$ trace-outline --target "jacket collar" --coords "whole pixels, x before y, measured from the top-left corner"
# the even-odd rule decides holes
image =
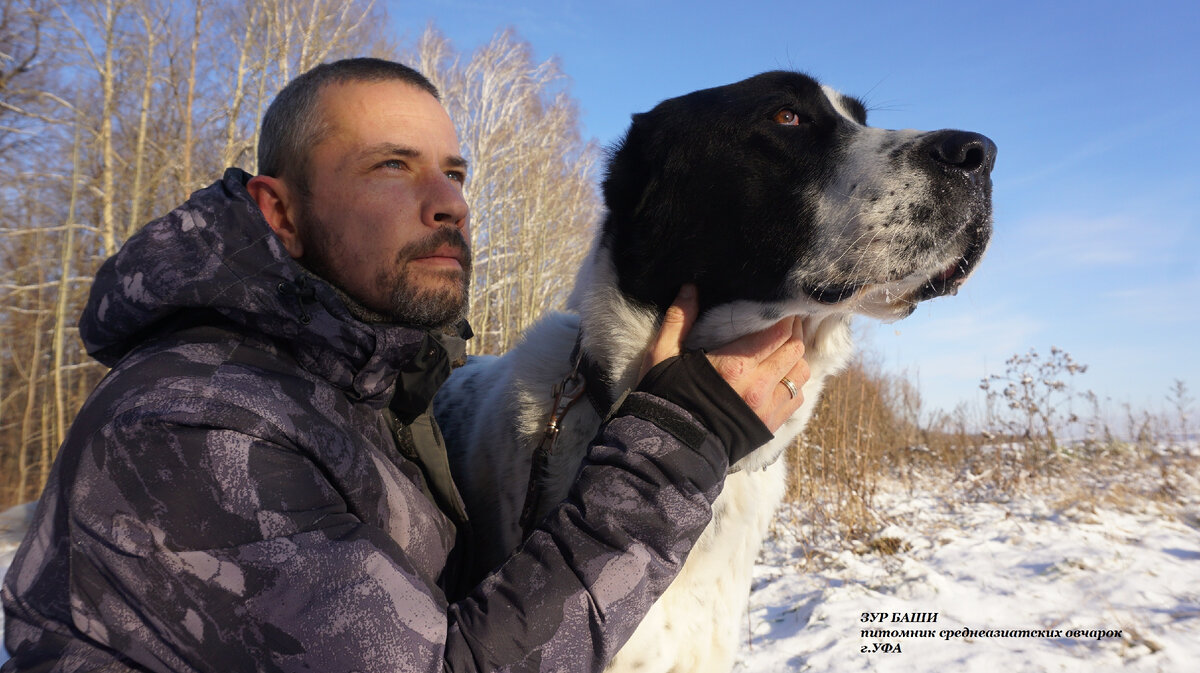
[[[352,398],[381,408],[390,402],[392,385],[403,374],[405,387],[419,390],[406,405],[427,404],[448,374],[451,361],[460,359],[470,332],[465,323],[442,335],[402,325],[366,322],[356,315],[345,297],[329,283],[309,273],[290,257],[244,186],[251,176],[233,167],[218,182],[193,194],[188,201],[168,214],[148,224],[101,266],[80,322],[80,332],[89,353],[109,367],[142,342],[147,331],[170,322],[181,313],[196,309],[214,310],[246,330],[271,337],[292,353],[304,368],[347,392]]]

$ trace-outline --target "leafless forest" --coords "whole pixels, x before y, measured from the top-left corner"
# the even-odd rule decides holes
[[[233,165],[254,173],[259,119],[277,90],[292,77],[321,62],[355,54],[395,58],[416,66],[437,83],[462,135],[463,150],[472,164],[468,195],[473,207],[473,244],[477,259],[472,303],[477,352],[496,352],[507,348],[534,317],[562,300],[589,240],[588,230],[600,212],[594,173],[600,152],[579,139],[576,111],[554,62],[533,62],[528,44],[505,32],[473,54],[460,53],[434,30],[428,28],[416,44],[398,45],[385,33],[386,18],[367,0],[273,0],[245,3],[222,0],[0,0],[0,506],[36,498],[73,416],[105,370],[83,353],[75,325],[97,266],[148,220],[165,213]]]
[[[430,27],[415,44],[397,44],[387,33],[385,16],[368,0],[259,0],[0,0],[0,507],[36,498],[73,415],[105,371],[83,353],[75,325],[95,270],[133,231],[216,179],[228,165],[254,172],[258,123],[272,96],[288,79],[320,62],[354,54],[396,58],[420,69],[440,87],[472,167],[467,189],[473,212],[472,242],[476,257],[471,319],[475,352],[502,352],[541,312],[561,305],[601,212],[596,187],[602,151],[579,138],[577,109],[554,62],[536,62],[520,37],[505,31],[474,53],[462,53]],[[1194,401],[1182,380],[1166,396],[1175,412],[1154,416],[1130,409],[1117,421],[1091,395],[1076,392],[1074,378],[1087,370],[1062,350],[1014,355],[1004,372],[982,381],[985,409],[926,410],[912,382],[886,374],[868,355],[831,383],[808,431],[791,454],[793,501],[805,503],[815,521],[827,520],[853,537],[876,527],[873,498],[878,478],[941,471],[981,492],[1085,481],[1092,497],[1178,498],[1181,476],[1196,468],[1197,456],[1173,449],[1193,436],[1187,420]]]

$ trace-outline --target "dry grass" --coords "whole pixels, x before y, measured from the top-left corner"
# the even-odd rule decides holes
[[[1028,409],[996,389],[992,401],[1003,400],[1007,415],[994,410],[972,414],[965,404],[951,413],[937,413],[924,423],[914,385],[902,378],[885,375],[879,365],[861,359],[830,381],[808,428],[789,454],[791,478],[787,499],[801,512],[805,530],[858,543],[870,543],[886,522],[886,514],[875,507],[874,496],[884,478],[911,489],[934,478],[971,500],[1007,500],[1023,493],[1037,492],[1049,496],[1059,510],[1083,517],[1098,507],[1129,510],[1163,506],[1184,512],[1200,503],[1200,447],[1194,439],[1187,443],[1190,399],[1181,381],[1166,395],[1175,412],[1159,416],[1126,410],[1124,433],[1115,431],[1090,392],[1075,396],[1091,403],[1091,415],[1085,418],[1047,408],[1046,403],[1070,408],[1070,398],[1060,376],[1043,376],[1051,390],[1029,392],[1041,406],[1033,423]],[[1062,366],[1060,374],[1075,363],[1055,348],[1049,357]],[[1046,364],[1028,355],[1012,360],[1025,366]],[[780,523],[799,532],[799,521]]]
[[[872,372],[861,359],[828,383],[808,428],[788,455],[790,476],[788,500],[809,507],[813,516],[837,526],[853,538],[867,535],[877,527],[873,498],[881,471],[894,447],[905,445],[910,430],[895,410],[895,382]]]

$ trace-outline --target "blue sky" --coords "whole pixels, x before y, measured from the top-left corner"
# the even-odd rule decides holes
[[[983,265],[957,297],[928,302],[903,322],[880,326],[862,320],[862,347],[878,355],[886,369],[906,372],[917,379],[927,408],[951,409],[963,401],[981,406],[980,378],[1001,371],[1008,355],[1059,346],[1090,367],[1075,388],[1153,411],[1166,410],[1165,393],[1178,378],[1200,399],[1200,114],[1200,2],[890,2],[641,2],[391,1],[386,9],[399,36],[415,37],[431,19],[461,50],[473,49],[507,26],[532,44],[538,59],[557,58],[581,107],[585,135],[606,144],[618,139],[632,113],[646,110],[665,98],[779,68],[802,70],[869,103],[871,125],[889,128],[961,128],[985,133],[1000,146],[994,178],[995,237]]]

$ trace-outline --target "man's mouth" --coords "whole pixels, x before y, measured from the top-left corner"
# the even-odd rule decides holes
[[[397,259],[398,264],[414,263],[423,268],[450,271],[469,271],[471,266],[471,258],[468,244],[462,232],[451,227],[443,227],[422,240],[411,243],[399,252]]]
[[[417,256],[412,259],[419,261],[448,266],[454,266],[462,269],[465,265],[466,252],[461,247],[445,245],[430,253]]]

